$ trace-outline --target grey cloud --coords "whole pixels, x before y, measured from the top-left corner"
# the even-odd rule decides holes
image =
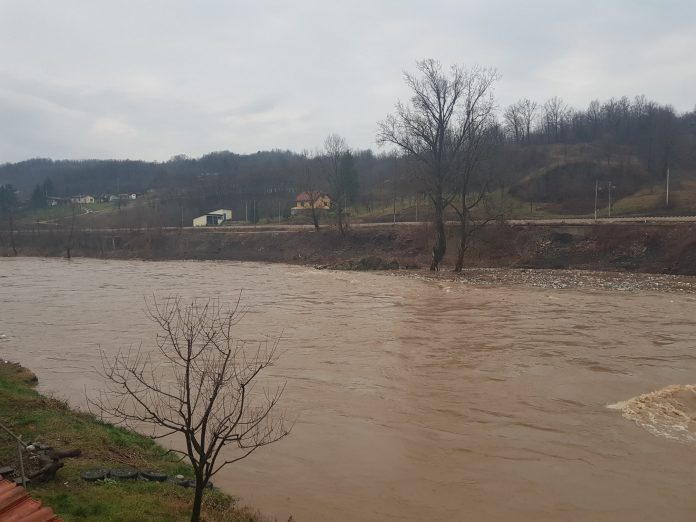
[[[294,2],[165,1],[133,2],[24,2],[0,0],[0,157],[0,161],[18,161],[31,156],[165,159],[180,152],[196,155],[223,148],[245,153],[268,148],[304,149],[319,146],[328,132],[341,132],[353,147],[374,147],[375,125],[407,94],[401,73],[423,57],[436,57],[443,62],[496,67],[503,77],[496,89],[501,107],[522,96],[542,100],[557,94],[576,106],[585,106],[591,99],[642,93],[684,111],[693,109],[696,78],[689,61],[696,51],[696,3],[688,1],[635,2],[631,0],[599,1],[438,1],[328,2],[301,0]]]

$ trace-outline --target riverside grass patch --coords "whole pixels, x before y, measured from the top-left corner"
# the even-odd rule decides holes
[[[122,522],[146,521],[160,522],[189,520],[193,491],[168,482],[162,483],[140,480],[117,480],[109,479],[92,482],[81,480],[80,473],[91,468],[128,467],[159,470],[171,476],[179,474],[192,477],[191,467],[181,463],[148,437],[103,422],[89,414],[71,410],[65,401],[40,394],[33,389],[37,381],[33,373],[17,364],[0,361],[0,417],[5,425],[27,442],[39,441],[56,448],[78,448],[83,451],[81,457],[64,460],[65,466],[58,471],[55,480],[44,482],[30,482],[27,487],[31,495],[50,507],[67,522],[85,521]],[[212,522],[263,522],[263,517],[248,509],[237,508],[235,498],[216,490],[210,490],[204,500],[204,520]],[[0,465],[16,463],[16,443],[3,432],[0,436]]]

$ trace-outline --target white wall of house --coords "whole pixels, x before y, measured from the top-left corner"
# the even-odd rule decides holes
[[[84,204],[91,204],[95,203],[95,198],[89,195],[81,195],[79,196],[74,196],[70,198],[71,202],[75,203]]]
[[[220,224],[224,222],[232,219],[232,211],[227,209],[220,209],[209,213],[205,215],[194,218],[193,223],[193,227],[203,227],[208,225],[209,217],[212,216],[211,221],[214,221],[214,224]]]
[[[196,227],[202,227],[206,226],[207,222],[207,215],[203,215],[193,219],[193,226]]]

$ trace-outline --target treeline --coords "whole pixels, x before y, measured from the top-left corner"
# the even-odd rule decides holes
[[[637,155],[649,173],[660,177],[669,168],[681,167],[691,169],[696,168],[696,110],[680,115],[670,105],[661,105],[642,96],[638,96],[631,100],[626,96],[602,102],[594,99],[584,111],[569,107],[561,98],[554,97],[543,103],[523,99],[505,108],[502,115],[502,129],[507,143],[519,146],[538,146],[548,144],[562,144],[593,143],[599,145],[603,156],[610,161],[612,157],[626,152]]]
[[[164,163],[127,160],[67,160],[33,159],[17,163],[0,165],[0,185],[11,186],[19,203],[41,205],[46,196],[99,195],[126,193],[152,193],[165,223],[187,222],[194,215],[216,208],[232,208],[236,218],[251,220],[285,218],[297,194],[306,191],[329,192],[343,207],[357,205],[366,210],[388,206],[392,200],[421,197],[428,190],[413,172],[414,166],[403,154],[352,149],[343,141],[341,154],[350,153],[349,179],[336,183],[338,169],[331,176],[330,155],[325,146],[312,153],[275,150],[243,155],[227,151],[214,152],[198,158],[177,155]],[[519,197],[540,200],[553,199],[556,184],[546,182],[531,188],[516,186],[528,175],[560,162],[559,155],[582,149],[583,161],[592,167],[565,168],[566,175],[582,181],[583,198],[590,200],[585,177],[602,177],[602,169],[616,171],[621,164],[623,172],[612,175],[627,177],[618,190],[634,190],[645,184],[658,183],[668,168],[678,171],[680,179],[696,177],[696,111],[680,114],[668,105],[662,105],[640,96],[630,100],[624,97],[603,102],[594,101],[585,109],[573,109],[557,96],[545,102],[521,100],[493,114],[496,147],[479,168],[487,169],[487,190],[511,191]],[[558,178],[563,187],[575,187],[569,178]],[[569,197],[567,189],[561,197]]]
[[[322,149],[311,154],[277,150],[242,155],[227,151],[214,152],[198,158],[176,156],[165,162],[149,162],[125,160],[65,160],[35,159],[0,166],[0,185],[11,185],[17,192],[18,201],[29,203],[41,201],[41,195],[64,197],[87,193],[96,197],[106,194],[133,193],[141,194],[154,193],[162,207],[170,207],[177,217],[183,207],[187,221],[192,213],[209,211],[214,208],[232,208],[237,216],[245,216],[250,220],[277,217],[279,206],[281,215],[285,216],[298,193],[309,190],[337,193],[337,186],[330,173],[329,153]],[[352,176],[343,198],[335,197],[354,204],[375,205],[396,191],[400,196],[412,190],[408,181],[398,166],[400,160],[393,155],[383,154],[375,155],[371,150],[352,150],[344,144],[345,152],[350,152]],[[388,188],[388,196],[384,196],[384,187]]]

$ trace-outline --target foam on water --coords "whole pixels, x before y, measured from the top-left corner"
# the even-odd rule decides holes
[[[696,385],[670,385],[662,389],[608,405],[607,408],[621,411],[624,418],[631,420],[654,435],[681,442],[696,443]]]

